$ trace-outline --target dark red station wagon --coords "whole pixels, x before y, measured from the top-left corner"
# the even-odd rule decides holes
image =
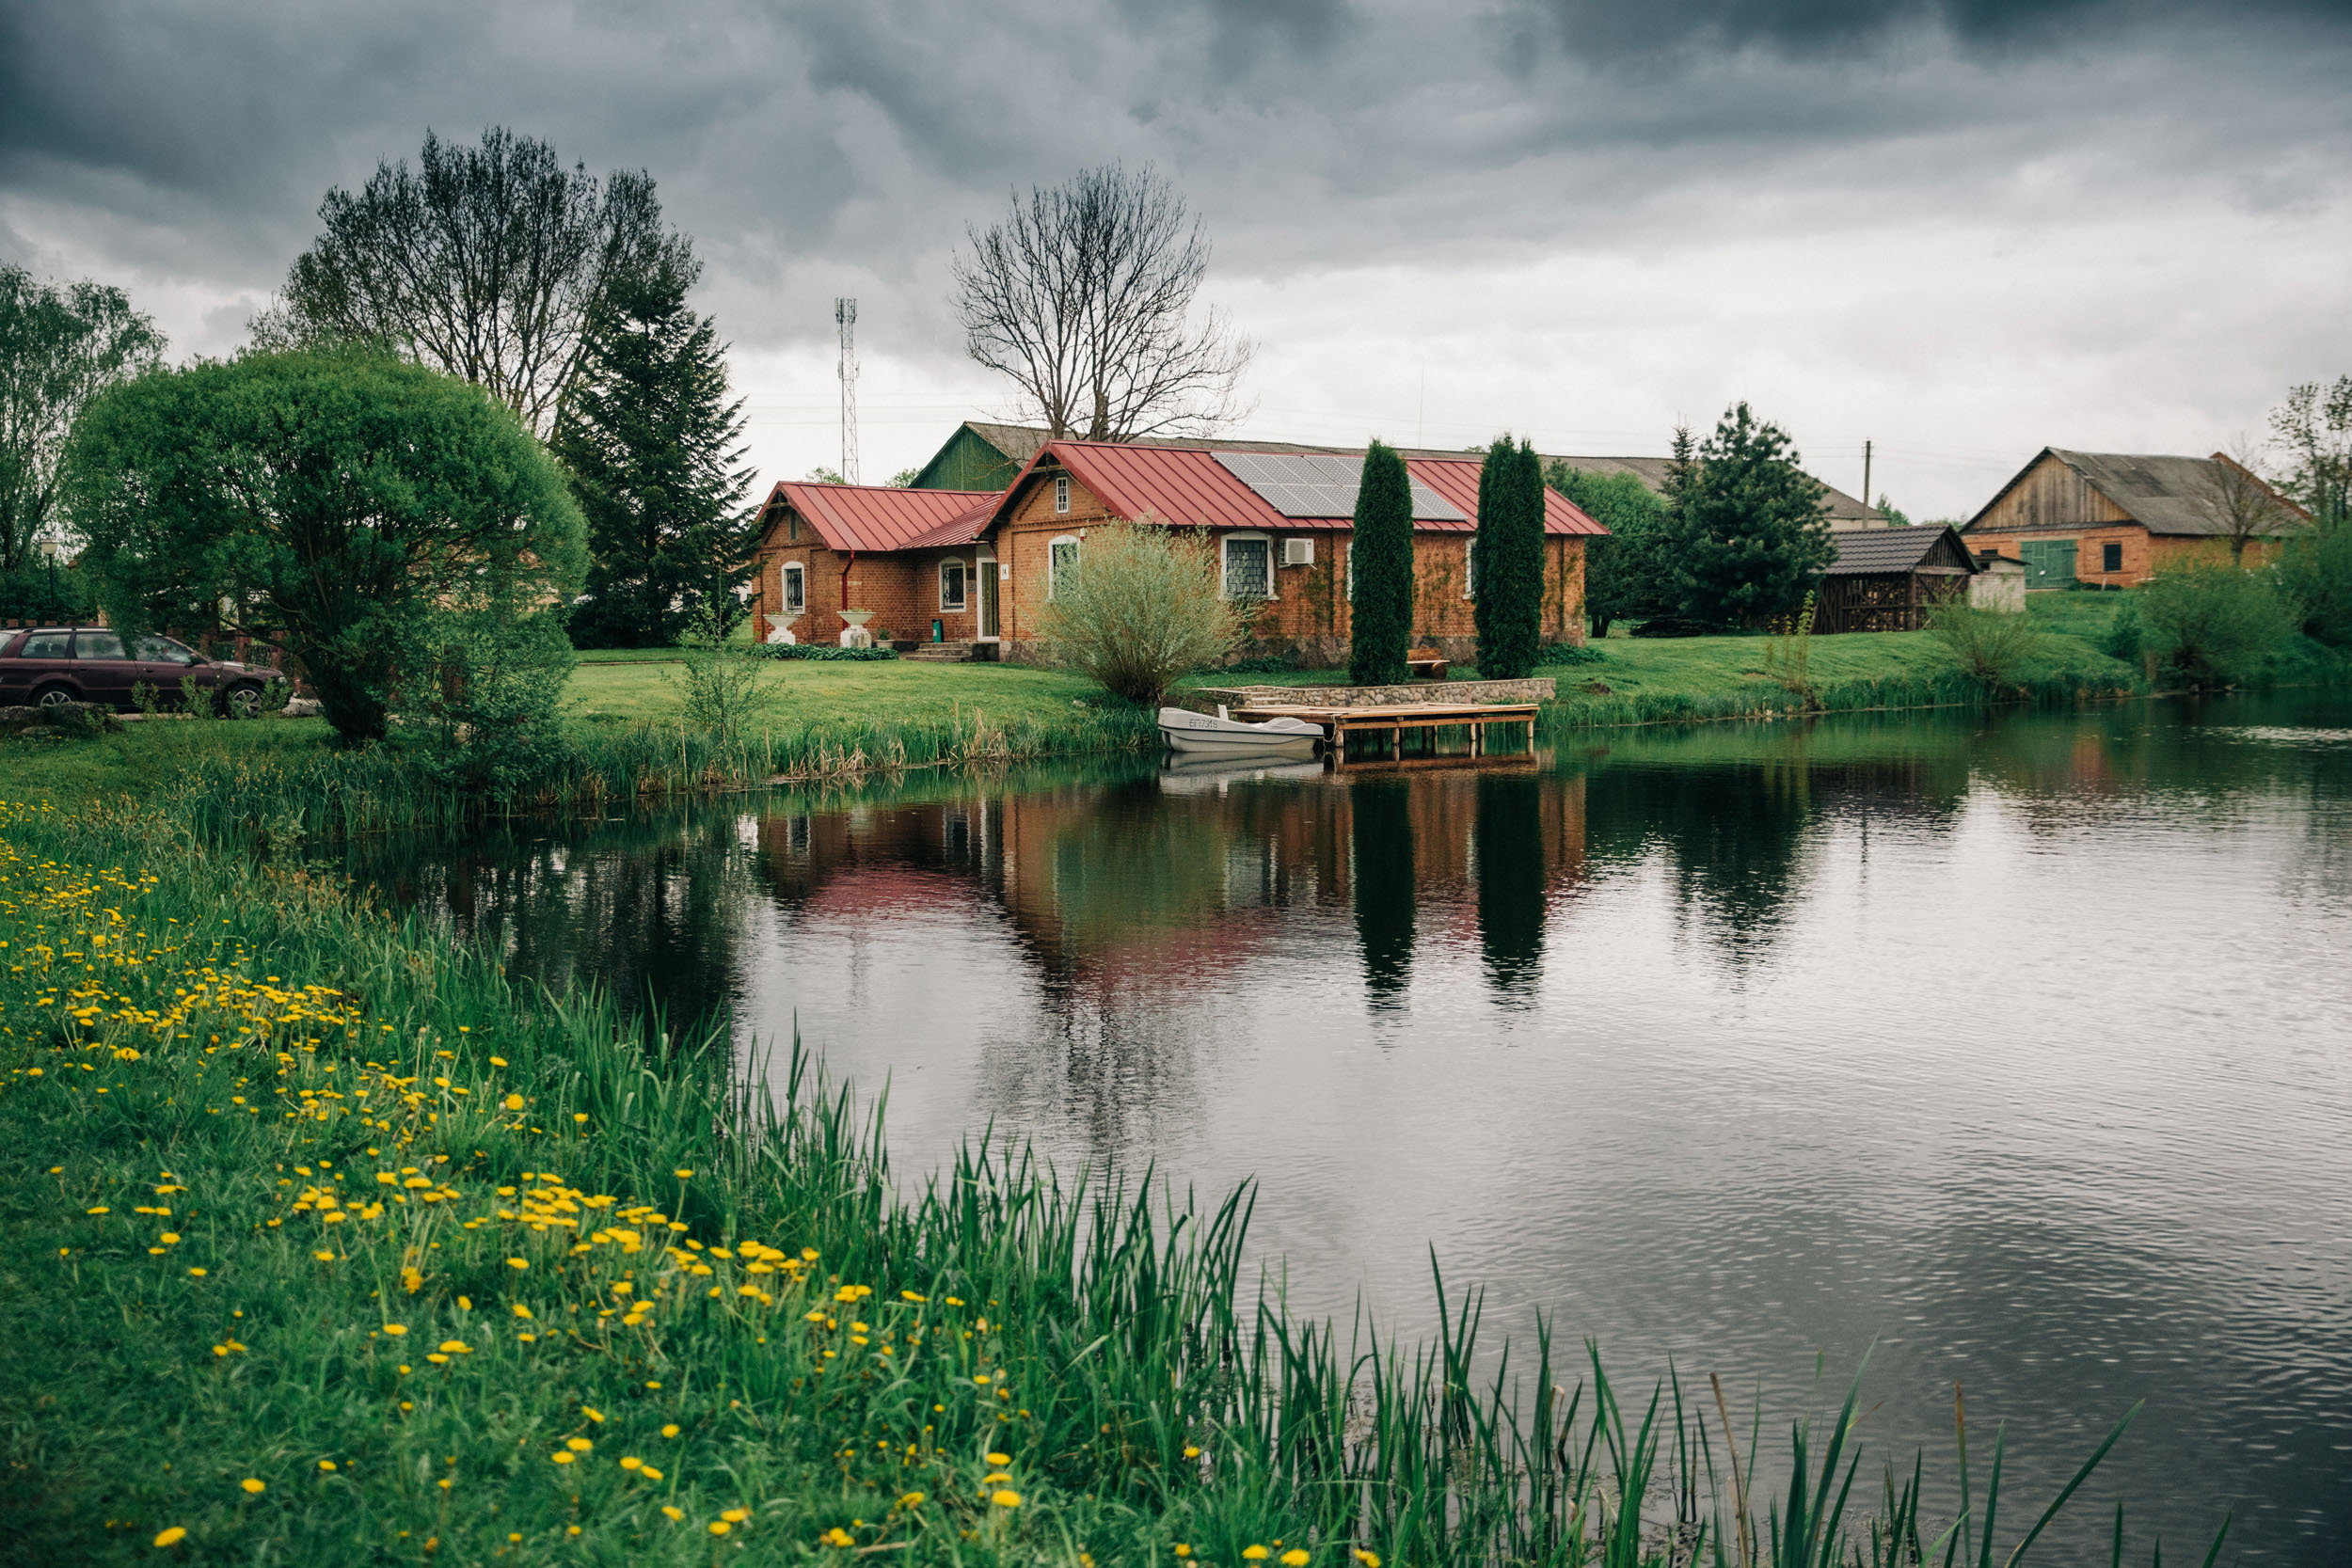
[[[212,693],[218,712],[242,719],[260,712],[265,683],[277,675],[270,668],[207,658],[171,638],[148,634],[127,641],[117,631],[101,627],[63,627],[0,632],[0,705],[87,702],[124,709],[135,706],[134,688],[142,684],[154,688],[161,702],[175,705],[181,699],[183,679],[192,677],[199,688]]]

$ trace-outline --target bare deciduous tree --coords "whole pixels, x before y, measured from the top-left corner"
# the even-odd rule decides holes
[[[548,144],[493,126],[475,149],[445,143],[428,132],[418,168],[382,163],[360,193],[331,189],[319,210],[325,231],[294,264],[279,300],[251,325],[260,346],[285,347],[327,341],[373,341],[485,388],[511,406],[542,438],[548,434],[580,359],[582,330],[593,304],[622,271],[650,272],[669,251],[682,261],[686,242],[664,231],[651,177],[643,171],[614,173],[601,182],[579,165],[565,170]]]
[[[1214,308],[1195,316],[1192,308],[1207,269],[1211,249],[1200,219],[1189,219],[1183,197],[1149,166],[1134,174],[1115,165],[1082,172],[1062,186],[1015,198],[1008,218],[983,231],[967,230],[972,250],[955,261],[956,305],[972,358],[1014,379],[1032,413],[1057,436],[1117,441],[1158,434],[1202,434],[1239,418],[1234,390],[1254,349]]]
[[[2197,504],[2229,546],[2233,565],[2240,565],[2248,545],[2257,539],[2277,536],[2298,520],[2296,512],[2260,473],[2260,453],[2241,436],[2228,452],[2214,452]]]

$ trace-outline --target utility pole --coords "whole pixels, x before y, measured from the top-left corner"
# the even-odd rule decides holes
[[[1863,492],[1861,498],[1866,509],[1872,506],[1871,490],[1872,442],[1866,437],[1865,450],[1865,464]]]
[[[855,389],[858,372],[854,341],[857,303],[853,297],[836,297],[835,309],[839,343],[838,374],[840,385],[841,415],[841,446],[840,473],[845,483],[859,483]]]

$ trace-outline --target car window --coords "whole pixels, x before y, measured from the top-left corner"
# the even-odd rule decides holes
[[[109,631],[85,631],[76,634],[76,657],[82,659],[122,660],[129,657],[119,634]]]
[[[145,661],[189,665],[198,662],[198,656],[184,645],[169,638],[151,635],[139,638],[137,642],[138,657]]]
[[[62,632],[40,632],[29,634],[25,639],[20,657],[25,658],[62,659],[72,657],[71,634]]]

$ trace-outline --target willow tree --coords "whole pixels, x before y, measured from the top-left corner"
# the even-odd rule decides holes
[[[517,658],[536,670],[571,657],[551,609],[577,591],[584,563],[583,525],[557,466],[509,408],[453,377],[378,353],[352,351],[272,353],[151,372],[99,396],[79,420],[67,456],[71,512],[87,542],[83,559],[113,624],[135,632],[153,625],[212,626],[284,644],[318,693],[328,721],[346,740],[382,737],[397,690],[428,675],[460,634],[478,631],[496,656],[477,671],[501,689]]]
[[[1539,652],[1543,578],[1544,487],[1540,462],[1531,442],[1516,442],[1506,434],[1490,447],[1482,468],[1476,533],[1472,543],[1472,579],[1479,673],[1492,679],[1522,678],[1534,671]]]
[[[1410,483],[1406,462],[1395,450],[1375,439],[1368,448],[1361,471],[1349,547],[1351,627],[1350,679],[1358,685],[1393,684],[1406,679],[1413,598],[1413,553]]]

